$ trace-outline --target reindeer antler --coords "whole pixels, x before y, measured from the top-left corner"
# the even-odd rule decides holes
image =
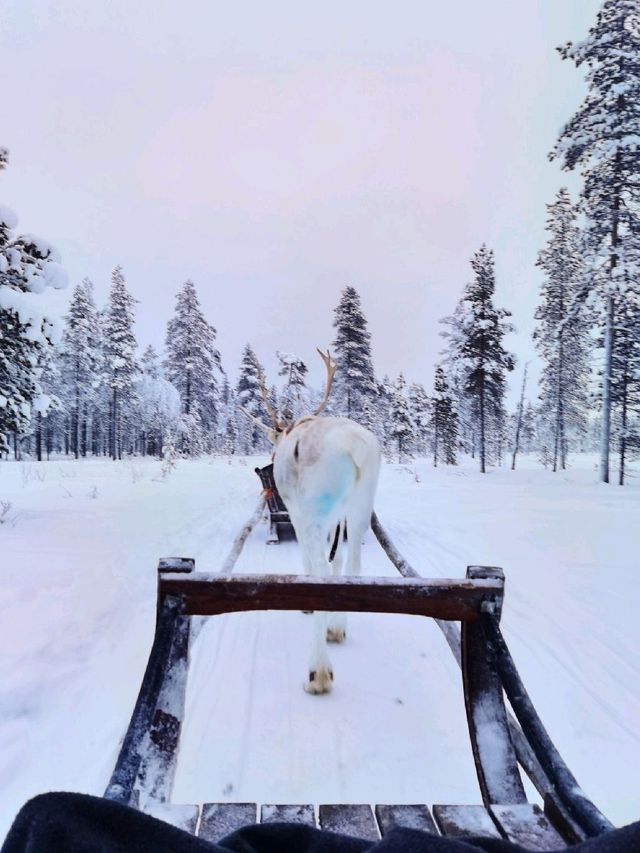
[[[335,373],[337,369],[337,365],[332,359],[328,348],[326,354],[317,347],[317,350],[325,365],[327,372],[327,378],[324,397],[319,406],[313,414],[313,416],[316,416],[324,410],[328,401]]]
[[[240,411],[250,420],[258,427],[268,433],[272,433],[272,428],[247,411],[244,407],[240,407]]]

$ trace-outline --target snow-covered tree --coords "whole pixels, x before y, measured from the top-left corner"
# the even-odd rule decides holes
[[[576,223],[576,213],[567,188],[561,188],[553,204],[548,205],[549,217],[547,223],[549,238],[546,246],[540,253],[538,263],[545,275],[541,290],[541,301],[535,315],[538,322],[534,335],[535,344],[544,364],[540,384],[540,411],[553,453],[552,469],[565,468],[570,437],[584,430],[587,413],[587,391],[589,375],[589,331],[583,313],[578,310],[578,296],[585,275],[580,230]]]
[[[389,431],[391,440],[395,442],[399,462],[403,462],[403,457],[409,454],[414,441],[414,426],[411,419],[406,392],[406,380],[401,372],[394,386],[390,414],[390,426]]]
[[[221,452],[225,455],[232,455],[237,451],[238,439],[240,431],[239,422],[239,418],[245,421],[247,417],[238,412],[238,409],[234,391],[231,387],[226,375],[221,386],[220,400],[219,435],[218,446]]]
[[[278,410],[282,413],[287,412],[292,418],[296,418],[310,411],[309,397],[306,385],[307,366],[301,358],[294,354],[277,351],[277,357],[280,365],[278,375],[285,377],[285,383],[278,400]]]
[[[122,459],[124,431],[125,426],[130,423],[135,402],[135,383],[139,370],[135,357],[136,341],[133,329],[135,300],[127,289],[121,267],[117,266],[112,273],[109,300],[103,322],[103,359],[104,383],[109,392],[109,452],[112,459]]]
[[[504,399],[506,388],[506,373],[514,368],[515,359],[503,346],[504,335],[514,329],[506,319],[512,313],[494,306],[495,278],[493,252],[483,245],[470,261],[475,277],[466,287],[462,298],[453,315],[443,320],[450,329],[442,334],[449,342],[447,358],[459,375],[461,392],[470,397],[474,423],[477,427],[477,441],[481,472],[485,472],[488,459],[492,457],[500,459],[503,447],[506,418]]]
[[[637,457],[640,450],[640,304],[638,300],[631,298],[620,301],[617,310],[615,345],[613,349],[611,373],[612,432],[619,454],[618,483],[624,485],[628,456]]]
[[[334,356],[338,369],[335,376],[331,405],[331,411],[359,421],[365,398],[376,399],[376,385],[371,354],[371,337],[361,305],[361,301],[356,289],[350,286],[343,291],[338,305],[335,310],[333,324],[336,329],[336,335],[333,347]]]
[[[458,420],[452,396],[442,366],[438,365],[435,370],[433,399],[431,417],[431,428],[433,436],[433,464],[437,467],[439,460],[448,465],[455,465],[457,461],[458,427]]]
[[[520,442],[523,453],[532,453],[536,447],[537,439],[537,413],[531,402],[527,401],[524,406],[521,429],[521,438]]]
[[[0,453],[8,450],[8,436],[12,433],[16,436],[28,428],[33,407],[42,414],[42,391],[39,381],[42,360],[47,350],[59,337],[59,328],[38,297],[47,287],[61,288],[67,285],[66,275],[60,265],[60,258],[55,249],[43,240],[32,235],[16,235],[17,216],[8,208],[0,205]],[[3,147],[0,151],[0,169],[5,169],[9,153]]]
[[[184,441],[183,451],[194,454],[194,447],[188,444],[188,435],[200,429],[202,433],[200,440],[208,450],[214,445],[218,421],[218,384],[217,373],[221,371],[221,359],[215,344],[217,330],[204,318],[193,281],[187,280],[177,295],[175,314],[167,325],[165,370],[167,379],[177,388],[182,402],[183,412],[190,427],[183,435]]]
[[[240,453],[253,453],[259,450],[263,450],[267,447],[266,434],[242,413],[242,409],[270,426],[270,420],[265,409],[260,388],[265,382],[264,370],[251,346],[247,344],[243,351],[235,397],[238,408],[236,419],[238,423],[238,442]]]
[[[580,205],[586,217],[586,242],[589,268],[584,280],[584,296],[599,304],[603,315],[604,366],[602,373],[602,424],[600,478],[609,483],[614,361],[622,356],[616,354],[620,322],[624,327],[625,304],[638,299],[640,284],[639,241],[640,228],[638,217],[640,198],[640,30],[638,25],[640,6],[638,0],[605,0],[594,25],[584,41],[558,48],[562,58],[572,60],[578,67],[586,65],[587,95],[575,114],[563,129],[551,157],[559,159],[565,170],[580,169],[584,179]]]
[[[150,344],[145,350],[141,360],[142,372],[136,382],[137,414],[136,421],[139,434],[140,448],[143,454],[162,456],[165,439],[176,435],[180,427],[180,416],[182,409],[180,396],[176,388],[162,376],[158,354]]]
[[[419,457],[427,455],[432,437],[431,420],[432,414],[432,402],[422,384],[414,383],[408,389],[409,414],[414,427],[414,451]]]
[[[394,384],[386,373],[382,380],[377,383],[377,393],[376,412],[374,432],[378,438],[387,456],[389,455],[390,447],[391,410],[395,396],[395,389]]]
[[[76,458],[87,453],[89,415],[94,396],[98,368],[97,313],[93,295],[93,285],[89,279],[84,279],[73,291],[65,324],[59,356],[63,402],[69,416],[70,434],[70,449]]]

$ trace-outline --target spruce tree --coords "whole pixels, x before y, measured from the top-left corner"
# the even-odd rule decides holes
[[[310,411],[308,396],[306,385],[307,366],[302,359],[292,353],[284,353],[277,351],[277,357],[280,364],[278,375],[285,377],[285,383],[279,401],[278,409],[282,413],[288,413],[289,418],[294,419]]]
[[[167,324],[165,369],[167,378],[177,389],[181,398],[185,423],[192,424],[188,432],[193,435],[193,430],[201,430],[202,435],[199,441],[209,450],[214,446],[218,421],[218,387],[217,372],[221,372],[221,359],[215,344],[217,330],[204,318],[193,281],[187,280],[177,295],[175,315]],[[183,451],[193,453],[195,448],[189,445],[188,434],[184,434]]]
[[[93,286],[90,280],[84,279],[73,291],[66,319],[59,359],[65,406],[70,418],[70,449],[76,458],[87,455],[87,441],[88,421],[97,379],[97,313],[93,297]]]
[[[616,349],[628,302],[637,300],[640,283],[637,242],[640,229],[638,214],[640,199],[640,59],[638,21],[640,6],[638,0],[605,0],[594,25],[585,40],[576,44],[568,43],[559,49],[562,58],[572,60],[578,67],[586,65],[587,95],[575,114],[562,131],[551,158],[558,158],[565,170],[580,169],[584,179],[580,205],[587,218],[586,236],[589,260],[588,274],[585,278],[584,295],[589,295],[599,302],[603,313],[604,364],[602,378],[602,419],[600,475],[602,481],[609,483],[614,371],[616,362],[620,370],[622,356]]]
[[[137,414],[136,420],[139,430],[139,448],[143,455],[154,455],[162,458],[165,439],[173,439],[179,427],[179,420],[182,409],[180,396],[176,388],[162,376],[158,354],[150,344],[145,349],[141,361],[141,374],[136,382]]]
[[[110,294],[103,327],[103,365],[105,385],[109,393],[109,454],[113,460],[122,458],[126,427],[130,425],[136,398],[134,386],[139,369],[135,359],[136,341],[133,330],[135,300],[127,289],[121,266],[117,266],[112,273]]]
[[[402,373],[398,377],[394,387],[390,413],[390,438],[395,441],[398,457],[398,462],[402,462],[404,457],[410,453],[415,438],[415,429],[411,419],[408,402],[406,396],[406,382]]]
[[[588,353],[589,349],[588,329],[582,312],[578,311],[578,299],[584,276],[580,230],[576,223],[576,213],[567,189],[563,188],[557,194],[556,201],[548,206],[549,216],[547,223],[549,238],[547,245],[539,254],[538,264],[546,274],[541,289],[541,303],[535,314],[538,324],[534,333],[535,345],[544,362],[540,385],[540,415],[546,423],[545,432],[553,449],[552,469],[565,468],[570,437],[584,430],[587,411],[587,386],[589,375]]]
[[[640,449],[640,305],[637,300],[631,298],[621,302],[617,310],[616,338],[612,359],[611,384],[612,419],[612,433],[617,445],[619,455],[618,484],[624,485],[628,455],[637,456]]]
[[[470,261],[475,278],[467,286],[454,314],[443,320],[450,328],[442,335],[449,340],[447,357],[460,377],[460,390],[471,400],[471,414],[477,429],[477,442],[481,473],[486,472],[486,464],[491,457],[500,459],[504,443],[505,421],[504,398],[506,390],[506,372],[513,370],[515,359],[503,346],[504,335],[514,329],[506,319],[512,313],[494,306],[495,278],[493,252],[483,245]]]
[[[432,434],[431,424],[432,410],[432,402],[422,384],[414,383],[409,387],[408,396],[410,417],[414,427],[414,431],[415,453],[420,456],[425,456],[427,453]]]
[[[240,452],[245,453],[253,453],[259,450],[264,450],[267,446],[266,433],[253,423],[242,413],[242,409],[267,425],[271,427],[271,422],[265,409],[260,388],[265,385],[265,377],[263,368],[251,346],[247,344],[244,349],[241,361],[239,377],[235,395],[238,412],[236,419],[239,425],[239,433],[238,440]]]
[[[55,249],[43,240],[32,235],[16,235],[17,216],[8,208],[0,205],[0,453],[8,451],[8,437],[12,432],[16,449],[18,435],[27,429],[34,405],[41,412],[39,401],[43,393],[39,381],[40,366],[50,347],[57,339],[57,331],[54,321],[33,297],[49,287],[60,288],[67,286],[66,275],[59,264],[60,258]],[[0,169],[5,169],[9,153],[3,147],[0,151]]]
[[[431,426],[433,438],[433,463],[435,468],[440,460],[449,465],[455,465],[457,461],[458,420],[450,390],[442,366],[438,365],[435,371],[431,421]]]
[[[361,415],[365,399],[376,399],[376,386],[371,355],[371,337],[361,305],[360,297],[355,289],[349,285],[342,293],[340,301],[335,310],[333,326],[337,329],[332,351],[338,368],[334,381],[331,409],[334,413],[358,420]]]

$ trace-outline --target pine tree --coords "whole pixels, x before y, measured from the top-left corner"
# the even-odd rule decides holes
[[[431,422],[433,405],[423,385],[415,383],[410,386],[408,394],[410,417],[414,427],[415,453],[420,456],[426,456],[432,436],[432,429]]]
[[[352,287],[347,287],[342,293],[340,301],[334,312],[334,325],[336,333],[333,349],[338,369],[335,376],[331,408],[334,413],[358,420],[361,415],[365,399],[376,399],[376,386],[371,355],[370,335],[357,291]]]
[[[177,295],[175,314],[167,325],[165,370],[167,378],[178,390],[182,403],[183,413],[190,425],[189,434],[194,435],[194,430],[201,429],[202,435],[199,440],[208,450],[214,446],[218,420],[218,384],[216,372],[222,371],[220,355],[215,345],[217,330],[204,318],[193,281],[187,280]],[[188,446],[188,439],[185,433],[183,451],[194,453],[194,446]]]
[[[640,446],[640,304],[634,299],[628,299],[621,302],[617,310],[616,337],[612,358],[611,383],[612,421],[612,434],[616,439],[619,455],[618,481],[621,486],[625,483],[626,463],[630,454],[637,456]]]
[[[505,309],[497,309],[493,303],[495,280],[493,252],[483,245],[470,261],[475,277],[465,288],[464,294],[453,315],[443,320],[450,328],[442,334],[449,340],[448,359],[460,373],[461,389],[472,400],[472,417],[477,426],[480,469],[484,474],[488,458],[500,458],[503,446],[506,417],[504,402],[506,387],[506,373],[514,368],[515,358],[503,348],[503,336],[514,329],[505,319],[512,314]]]
[[[306,384],[307,366],[302,359],[292,353],[284,353],[277,351],[277,355],[280,366],[278,375],[285,377],[285,384],[281,394],[277,408],[283,415],[287,412],[287,417],[292,420],[297,418],[310,410]]]
[[[159,355],[152,345],[148,345],[143,352],[140,362],[142,373],[154,379],[160,378],[161,370]]]
[[[87,435],[90,406],[93,401],[94,387],[97,377],[97,313],[93,297],[93,285],[87,278],[73,290],[66,320],[59,357],[64,402],[70,421],[70,449],[76,458],[87,453]]]
[[[433,439],[433,466],[437,466],[440,460],[446,464],[455,465],[457,461],[458,420],[449,387],[442,366],[438,365],[435,371],[433,401],[432,405],[431,424]]]
[[[521,445],[523,453],[531,453],[535,449],[537,436],[537,415],[536,411],[531,403],[527,400],[523,414],[521,430]]]
[[[614,363],[622,357],[616,351],[620,322],[624,327],[624,309],[628,302],[637,300],[640,283],[638,252],[640,185],[640,53],[638,47],[638,18],[640,7],[638,0],[605,0],[594,25],[585,40],[577,44],[569,43],[558,49],[563,59],[571,59],[577,66],[586,65],[587,95],[575,114],[562,131],[551,157],[560,159],[563,168],[569,171],[579,167],[584,178],[580,204],[587,219],[587,243],[589,258],[589,273],[585,278],[584,293],[600,303],[604,315],[603,324],[604,364],[602,380],[602,422],[600,478],[609,483]]]
[[[0,206],[0,453],[8,451],[8,434],[14,433],[14,447],[17,447],[17,435],[27,430],[34,405],[41,412],[39,403],[42,393],[39,381],[40,364],[48,349],[57,339],[57,330],[52,319],[33,296],[43,292],[47,287],[60,288],[67,286],[66,276],[59,263],[60,259],[56,250],[44,241],[32,235],[14,235],[18,217],[8,208]],[[0,171],[6,167],[9,153],[3,147],[0,151]]]
[[[112,273],[110,294],[103,327],[103,347],[105,384],[109,391],[109,452],[112,459],[122,459],[125,428],[130,423],[135,397],[134,385],[139,369],[135,361],[136,340],[133,330],[135,300],[127,289],[121,267],[117,266]]]
[[[408,402],[406,396],[406,382],[402,373],[398,377],[393,390],[393,395],[390,413],[390,438],[395,441],[398,455],[398,462],[403,462],[403,455],[409,454],[414,440],[414,426],[411,420]]]
[[[548,206],[549,216],[547,227],[549,238],[547,245],[540,253],[538,263],[546,275],[541,288],[541,303],[535,314],[538,324],[534,333],[536,347],[544,362],[540,385],[541,415],[547,422],[545,433],[549,436],[553,451],[552,469],[565,468],[570,434],[580,433],[585,427],[587,409],[588,355],[589,350],[588,333],[584,318],[577,309],[577,302],[584,275],[580,235],[576,222],[576,213],[567,189],[563,188],[557,194],[556,201]]]
[[[180,415],[182,410],[181,400],[177,389],[161,375],[159,357],[154,348],[150,345],[145,348],[141,361],[142,372],[136,383],[137,413],[136,421],[140,432],[139,439],[141,453],[162,457],[165,440],[174,437],[178,431]]]
[[[260,390],[265,381],[264,371],[252,347],[248,344],[244,347],[240,368],[240,372],[236,390],[236,402],[239,410],[243,409],[246,412],[270,426],[270,420],[266,412]],[[243,413],[239,411],[237,417],[239,424],[238,444],[241,453],[252,453],[266,448],[267,444],[264,431],[251,422]]]

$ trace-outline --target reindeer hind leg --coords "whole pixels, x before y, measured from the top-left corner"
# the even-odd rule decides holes
[[[306,692],[317,695],[330,692],[333,681],[333,673],[326,646],[327,620],[326,612],[315,611],[313,615],[313,631],[312,644],[309,665],[309,680],[303,685]],[[309,568],[312,575],[324,577],[328,574],[328,565],[323,537],[319,528],[315,525],[303,526],[298,537],[305,557],[305,563]]]
[[[332,540],[332,545],[329,556],[333,576],[340,576],[343,571],[343,539],[342,532],[344,528],[344,522],[339,522],[336,528]],[[327,626],[326,638],[328,642],[337,643],[342,643],[346,638],[346,614],[343,612],[334,612],[329,614]]]

